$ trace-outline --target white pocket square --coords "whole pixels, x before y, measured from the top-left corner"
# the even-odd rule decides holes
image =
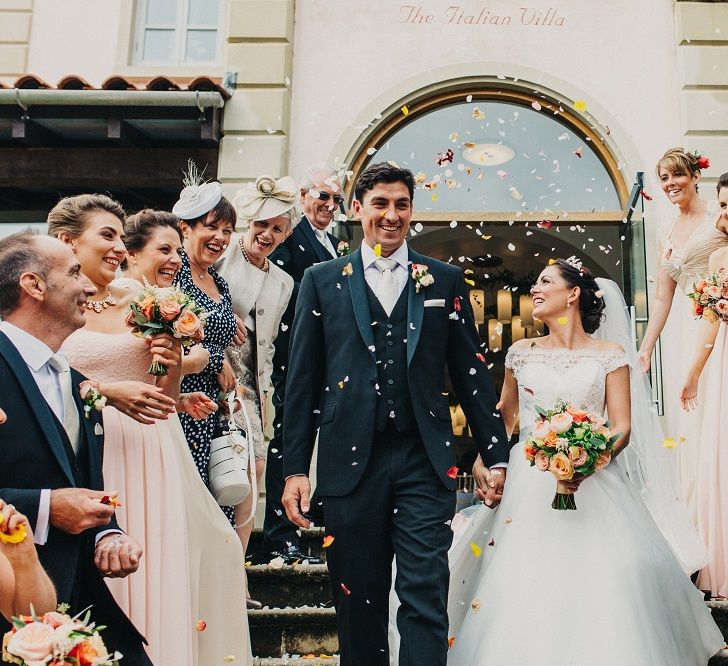
[[[445,307],[445,299],[429,299],[424,301],[424,307]]]

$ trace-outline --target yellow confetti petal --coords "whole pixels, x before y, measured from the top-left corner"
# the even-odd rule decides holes
[[[552,258],[548,260],[548,265],[552,265],[556,263],[557,261],[558,260]]]
[[[574,109],[580,112],[584,112],[587,108],[587,103],[583,100],[576,100],[574,103]]]
[[[557,322],[562,325],[565,325],[568,321],[568,317],[562,316],[557,319]]]
[[[467,284],[471,286],[475,286],[475,282],[473,280],[466,278],[464,278],[464,280]]]
[[[476,598],[471,603],[471,610],[472,608],[474,614],[477,613],[481,606],[481,604],[480,600]]]
[[[236,658],[235,655],[229,655],[223,658],[223,661],[227,663],[232,662],[234,662]]]
[[[677,444],[677,441],[672,437],[668,437],[663,440],[663,447],[667,449],[672,449],[676,448]]]
[[[405,105],[401,107],[401,112],[402,110],[403,115],[407,116],[409,114],[409,110],[407,106],[408,105]]]
[[[381,252],[382,248],[381,244],[376,244],[373,249],[374,249],[375,254],[377,257],[381,257]]]
[[[432,201],[434,202],[438,201],[439,196],[435,193],[434,192],[431,196]]]
[[[471,542],[470,546],[472,551],[475,556],[476,557],[480,557],[482,554],[482,549],[476,544]]]
[[[344,388],[344,381],[339,381],[338,384],[339,388],[342,389]]]

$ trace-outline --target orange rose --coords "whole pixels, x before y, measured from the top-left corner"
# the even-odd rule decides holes
[[[126,316],[125,320],[125,324],[130,327],[132,327],[136,326],[135,313],[131,310],[130,309]]]
[[[699,280],[701,281],[697,284],[695,288],[697,292],[702,292],[707,286],[707,281],[703,280]]]
[[[201,331],[202,323],[199,317],[190,310],[185,310],[174,323],[173,326],[175,333],[181,337],[188,338],[192,338]]]
[[[580,423],[588,420],[588,415],[586,411],[576,409],[571,406],[567,406],[567,411],[572,417],[574,422]]]
[[[139,310],[148,320],[152,319],[154,313],[155,299],[150,296],[146,296],[142,301],[138,303]]]
[[[525,449],[525,456],[528,461],[533,461],[537,451],[537,449],[531,446],[526,446]]]
[[[563,452],[558,452],[550,460],[549,470],[558,480],[563,481],[572,479],[574,474],[574,465]]]
[[[552,431],[543,439],[543,445],[549,448],[556,448],[559,437]]]
[[[606,451],[599,455],[596,461],[595,466],[595,470],[600,470],[606,467],[611,461],[612,456],[610,452]]]
[[[100,657],[103,656],[90,641],[77,644],[66,656],[76,658],[77,662],[79,666],[92,666],[94,661]]]
[[[166,299],[159,304],[159,311],[162,318],[166,321],[172,321],[178,316],[181,311],[181,307],[179,303],[173,299]]]

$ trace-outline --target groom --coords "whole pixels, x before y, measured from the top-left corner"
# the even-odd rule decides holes
[[[397,622],[401,638],[399,666],[445,666],[448,647],[447,597],[449,577],[447,552],[453,538],[449,525],[455,511],[455,450],[444,372],[448,371],[486,466],[507,461],[507,439],[476,331],[462,270],[409,250],[405,241],[413,211],[414,178],[411,172],[388,163],[369,165],[356,182],[353,211],[361,219],[364,241],[359,251],[307,269],[300,287],[291,341],[284,429],[284,471],[287,476],[283,502],[290,520],[303,528],[309,526],[310,490],[308,475],[317,427],[320,428],[316,491],[323,498],[328,560],[337,617],[342,666],[385,666],[390,663],[387,635],[392,558],[397,560],[396,590],[401,602]],[[490,500],[496,500],[505,479],[505,469],[488,472]]]

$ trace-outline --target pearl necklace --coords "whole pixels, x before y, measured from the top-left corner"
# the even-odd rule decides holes
[[[84,305],[87,310],[92,310],[97,313],[99,313],[103,310],[116,305],[116,301],[113,297],[109,291],[104,299],[100,300],[96,300],[88,299],[85,301]]]
[[[243,255],[244,259],[250,264],[258,268],[264,272],[269,272],[269,263],[267,258],[264,258],[264,262],[262,267],[257,267],[251,260],[245,248],[242,238],[239,238],[239,245]]]

